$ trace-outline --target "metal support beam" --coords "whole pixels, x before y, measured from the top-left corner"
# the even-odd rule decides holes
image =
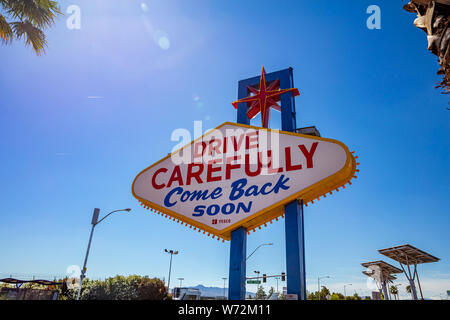
[[[297,294],[299,300],[306,300],[306,288],[305,265],[304,234],[303,203],[299,204],[298,201],[294,201],[285,206],[285,223],[286,245],[286,252],[287,294]]]
[[[245,287],[246,273],[246,248],[247,232],[245,228],[241,227],[231,232],[229,276],[229,283],[228,300],[245,300],[246,286]]]
[[[389,294],[387,289],[387,285],[385,280],[384,280],[380,283],[382,284],[382,288],[384,297],[384,300],[390,300],[389,298]]]
[[[421,297],[422,300],[424,300],[422,291],[420,282],[417,270],[417,265],[415,262],[414,267],[414,272],[417,278],[418,286],[419,286],[419,290]]]

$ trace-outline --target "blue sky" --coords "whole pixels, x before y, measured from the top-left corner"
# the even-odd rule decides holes
[[[392,264],[397,263],[378,254],[377,249],[408,243],[442,258],[440,262],[419,267],[425,296],[436,297],[450,289],[449,186],[449,123],[448,98],[433,87],[439,82],[437,58],[426,50],[426,34],[413,26],[414,15],[403,10],[401,1],[265,1],[126,1],[59,1],[64,12],[71,3],[81,7],[81,30],[68,30],[64,16],[47,33],[49,45],[45,56],[39,57],[20,42],[1,47],[0,100],[1,167],[0,199],[1,203],[0,275],[63,275],[69,265],[82,265],[88,238],[93,207],[99,207],[103,214],[115,209],[130,207],[134,211],[114,215],[96,228],[88,266],[88,277],[102,278],[119,274],[137,274],[167,277],[169,258],[163,248],[178,249],[181,253],[174,258],[172,278],[184,277],[184,285],[223,286],[221,278],[228,276],[229,242],[223,244],[154,215],[141,208],[131,193],[131,184],[137,173],[166,155],[176,143],[170,139],[172,131],[178,128],[193,130],[193,121],[202,119],[204,129],[212,128],[226,121],[235,121],[237,115],[230,103],[236,99],[238,80],[258,75],[262,65],[269,72],[293,66],[295,86],[302,92],[296,99],[298,127],[315,125],[324,137],[341,140],[359,155],[361,173],[352,187],[305,209],[306,270],[309,290],[317,289],[317,276],[330,275],[323,283],[340,293],[347,282],[361,294],[369,294],[361,262],[383,259]],[[248,276],[256,270],[269,274],[285,271],[284,220],[248,236],[248,251],[265,242],[274,242],[273,246],[261,248],[247,263]],[[373,3],[381,7],[381,30],[368,30],[366,8]],[[273,115],[272,128],[280,128],[280,117]],[[405,277],[400,275],[404,296]]]

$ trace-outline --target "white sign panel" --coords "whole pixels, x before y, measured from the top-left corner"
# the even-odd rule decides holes
[[[316,137],[230,123],[225,123],[141,172],[136,178],[132,187],[132,192],[143,204],[225,239],[229,239],[229,232],[242,225],[248,228],[254,228],[282,214],[283,205],[296,199],[302,199],[307,202],[348,182],[354,174],[355,162],[347,147],[338,141]]]

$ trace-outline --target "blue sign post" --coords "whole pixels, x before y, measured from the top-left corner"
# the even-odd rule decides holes
[[[303,202],[294,201],[285,206],[285,218],[287,282],[287,294],[297,294],[299,300],[306,300],[305,258],[304,249]],[[230,250],[229,300],[241,300],[245,299],[246,257],[246,241],[247,231],[242,227],[231,232]],[[291,93],[285,93],[281,95],[281,105],[282,131],[296,132],[296,122],[295,103],[294,98]],[[266,74],[266,82],[270,82],[279,79],[280,83],[280,89],[294,88],[293,83],[293,72],[292,68],[286,69]],[[249,96],[248,86],[254,86],[260,83],[260,76],[239,81],[238,90],[238,99],[242,99]],[[247,115],[248,108],[247,103],[239,103],[237,110],[237,122],[241,124],[250,124],[250,120]]]

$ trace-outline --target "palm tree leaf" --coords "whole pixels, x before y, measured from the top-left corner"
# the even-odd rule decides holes
[[[2,43],[7,44],[11,42],[14,36],[13,30],[12,29],[10,25],[6,20],[4,16],[0,14],[0,39]]]
[[[29,21],[23,22],[12,22],[13,29],[15,36],[19,39],[25,36],[25,41],[26,45],[32,45],[33,48],[37,55],[41,55],[45,52],[45,48],[47,44],[46,38],[44,32],[40,29],[36,27]]]
[[[58,14],[62,14],[60,10],[56,1],[46,0],[3,0],[5,10],[13,19],[17,19],[21,21],[28,21],[39,28],[43,28],[48,27],[53,23],[55,19]]]

